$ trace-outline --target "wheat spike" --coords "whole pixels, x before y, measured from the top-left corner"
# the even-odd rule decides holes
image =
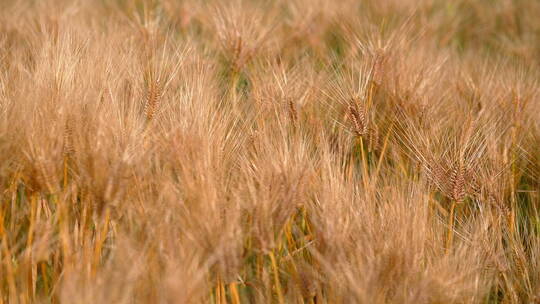
[[[363,136],[367,135],[367,126],[364,113],[362,111],[358,111],[355,106],[351,105],[349,105],[348,109],[350,118],[353,123],[354,128],[354,132],[359,136]]]
[[[288,102],[289,116],[294,125],[295,123],[296,125],[298,118],[298,114],[296,108],[296,106],[292,99],[288,99]]]
[[[161,95],[161,88],[159,79],[154,81],[150,81],[150,85],[148,89],[147,98],[145,106],[145,113],[147,120],[147,121],[151,121],[154,117],[158,106]]]
[[[463,169],[461,162],[457,162],[459,163],[452,169],[451,174],[449,179],[450,191],[449,195],[451,199],[452,199],[458,203],[462,202],[466,195],[465,183],[465,179]]]

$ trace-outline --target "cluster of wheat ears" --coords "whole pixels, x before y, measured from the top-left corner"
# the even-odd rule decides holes
[[[0,303],[318,303],[540,303],[540,69],[540,2],[528,0],[339,0],[158,0],[1,0],[0,5]]]

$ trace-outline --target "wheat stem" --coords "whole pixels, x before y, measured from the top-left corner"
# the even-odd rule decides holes
[[[63,173],[64,176],[63,181],[63,188],[65,189],[67,188],[68,178],[68,157],[66,156],[64,156],[64,160]]]
[[[393,126],[392,124],[385,138],[379,159],[375,170],[375,175],[374,173],[375,178],[378,178],[383,159],[385,155],[387,148],[388,141],[393,128]]]
[[[15,279],[15,271],[13,267],[12,262],[13,261],[11,251],[9,247],[9,244],[6,231],[5,232],[4,217],[4,212],[3,208],[0,208],[0,230],[2,250],[2,255],[5,260],[5,267],[7,271],[6,277],[8,285],[10,303],[12,301],[17,302],[17,291]]]
[[[451,249],[453,241],[454,229],[454,216],[456,204],[456,200],[452,200],[451,205],[450,211],[448,217],[448,229],[446,243],[446,249],[447,253],[449,253]]]
[[[237,283],[235,282],[233,282],[229,284],[229,288],[231,295],[232,303],[235,304],[239,304],[241,303],[240,298],[237,287]]]
[[[29,287],[28,294],[29,292],[31,298],[34,299],[36,290],[35,289],[36,279],[35,281],[34,270],[33,272],[35,266],[33,262],[32,250],[34,234],[35,225],[37,208],[37,194],[32,194],[30,199],[31,207],[30,205],[31,210],[29,227],[28,230],[28,235],[26,247],[27,251],[27,263],[29,266],[29,271],[28,275]]]
[[[94,252],[93,254],[92,277],[94,277],[97,271],[101,259],[103,246],[108,232],[110,216],[110,209],[106,207],[105,213],[105,217],[102,224],[101,230],[95,243]]]
[[[285,304],[284,300],[280,283],[279,275],[279,271],[274,253],[272,252],[274,251],[270,251],[269,256],[271,260],[273,270],[275,287],[278,298],[278,302],[281,304]]]
[[[361,154],[362,165],[363,175],[362,180],[364,181],[365,189],[366,190],[368,190],[369,183],[369,179],[368,164],[366,153],[365,151],[363,137],[359,137]]]

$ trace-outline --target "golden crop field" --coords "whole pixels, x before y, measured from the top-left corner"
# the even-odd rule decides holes
[[[540,303],[540,1],[530,0],[0,0],[0,303],[212,303],[216,304],[265,303],[405,303]]]

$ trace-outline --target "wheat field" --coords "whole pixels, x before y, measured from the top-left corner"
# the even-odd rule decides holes
[[[1,0],[0,5],[0,303],[280,303],[540,303],[540,69],[540,2],[529,0],[229,0]]]

